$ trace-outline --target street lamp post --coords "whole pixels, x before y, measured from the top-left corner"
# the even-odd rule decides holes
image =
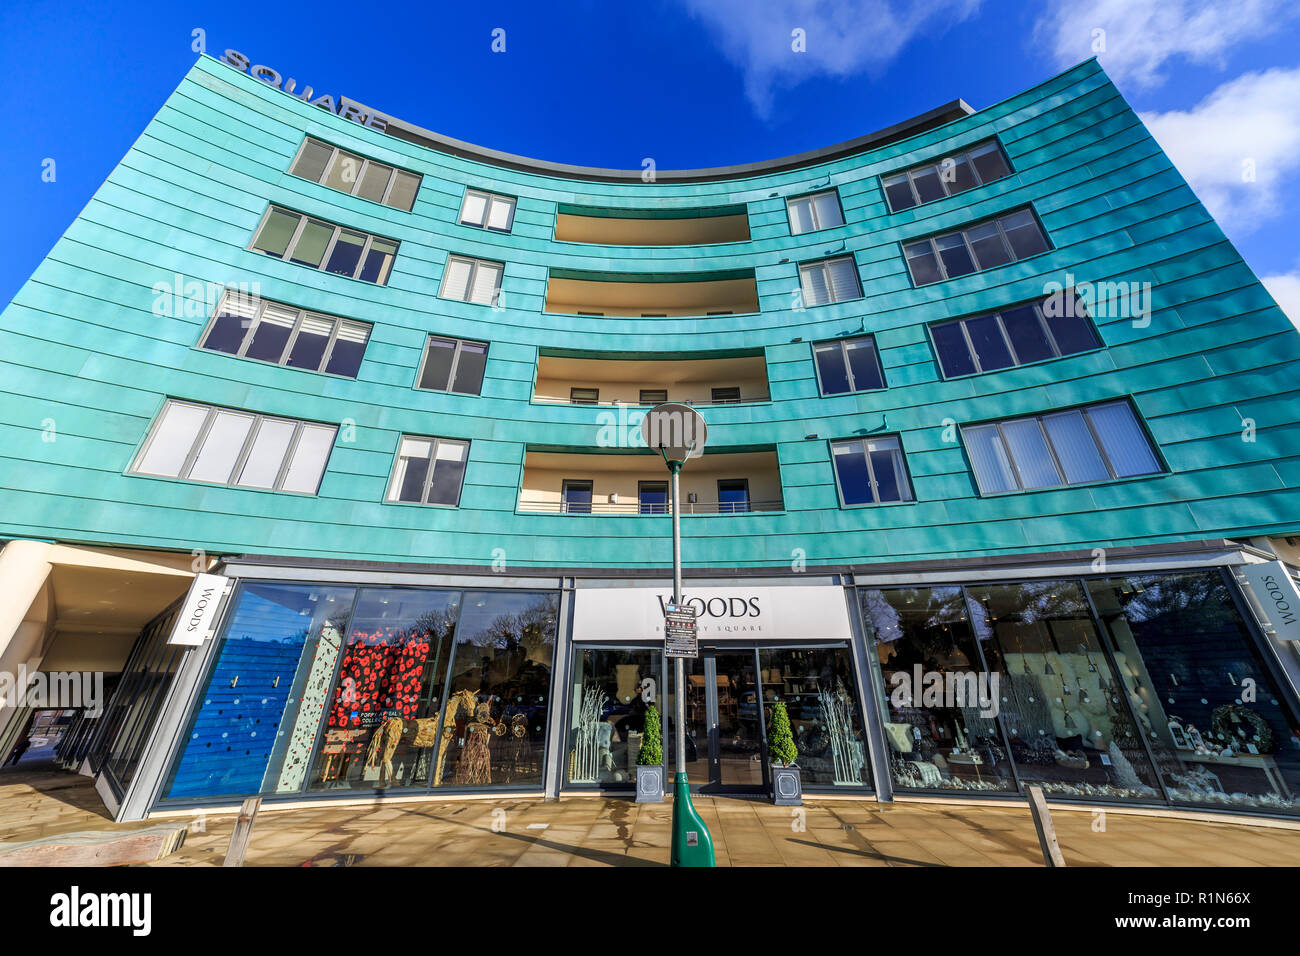
[[[661,453],[671,474],[671,499],[673,582],[672,608],[677,609],[683,605],[680,521],[680,473],[686,460],[702,454],[708,430],[700,414],[689,406],[668,402],[650,409],[642,423],[642,433],[648,447]],[[675,660],[676,771],[674,789],[671,852],[671,866],[711,867],[715,864],[711,835],[692,803],[690,796],[685,753],[686,694],[684,656],[677,654]]]

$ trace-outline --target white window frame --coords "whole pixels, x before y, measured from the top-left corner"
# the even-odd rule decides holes
[[[850,253],[798,264],[798,269],[801,289],[805,307],[812,307],[856,300],[865,297],[855,257]],[[831,263],[846,260],[850,265],[857,288],[857,295],[845,298],[834,298],[835,292],[833,277],[830,267]],[[829,298],[826,302],[811,303],[809,293],[809,285],[805,280],[805,273],[819,268],[823,273]]]
[[[913,240],[904,240],[901,245],[905,265],[914,288],[950,280],[936,241],[956,236],[961,238],[967,253],[975,267],[974,271],[955,278],[960,278],[1024,260],[1017,256],[1007,236],[1002,220],[1021,212],[1029,213],[1046,246],[1043,252],[1051,251],[1053,247],[1047,231],[1031,207],[1025,206],[1009,210],[997,216],[975,222],[958,229]],[[989,266],[982,266],[971,244],[968,234],[972,229],[988,224],[996,225],[1000,239],[1008,256],[1008,261]],[[922,283],[917,282],[910,265],[909,249],[925,243],[929,244],[930,252],[941,276],[937,279]]]
[[[512,232],[513,223],[517,209],[517,198],[475,189],[467,188],[463,197],[458,222],[463,225],[507,234]],[[509,204],[509,214],[507,224],[505,228],[490,226],[492,208],[494,201]],[[478,223],[464,217],[466,206],[471,196],[477,196],[484,200],[483,221]]]
[[[505,266],[503,262],[455,254],[449,254],[439,289],[439,297],[468,304],[483,305],[495,308],[500,298],[504,284]],[[474,302],[471,297],[480,265],[488,265],[499,268],[498,284],[494,288],[491,301],[487,303]],[[447,283],[450,273],[451,264],[456,261],[464,262],[470,266],[470,272],[465,285],[465,298],[459,298],[447,295]]]
[[[841,506],[849,508],[911,503],[916,501],[915,493],[907,466],[905,453],[900,435],[896,433],[880,435],[830,440],[831,462]],[[846,501],[835,460],[836,447],[855,448],[857,454],[863,454],[872,500],[850,503]],[[892,440],[895,446],[892,450],[896,484],[900,491],[906,491],[906,496],[895,500],[883,501],[879,498],[879,486],[868,446],[870,441]]]
[[[269,256],[293,265],[309,268],[332,275],[350,278],[385,287],[392,273],[400,247],[400,241],[332,223],[324,219],[272,204],[268,207],[255,231],[248,247],[249,251]],[[254,246],[270,218],[276,211],[300,218],[282,255],[277,257]],[[322,255],[320,265],[314,266],[293,260],[292,256],[308,221],[316,222],[329,227],[333,230]],[[329,271],[326,267],[340,235],[344,231],[366,236],[355,268],[350,276]],[[364,268],[375,239],[394,244],[388,271],[377,281],[359,278]]]
[[[377,202],[399,211],[410,212],[422,184],[422,175],[403,168],[391,163],[371,159],[308,135],[303,141],[289,166],[289,173],[312,183],[312,180],[294,171],[310,142],[332,150],[331,155],[327,159],[319,179],[313,181],[318,184],[370,202]],[[329,176],[338,159],[344,155],[358,160],[360,164],[358,173],[350,191],[344,191],[328,185]],[[372,162],[377,165],[390,167],[391,171],[380,200],[371,200],[359,193],[365,174]],[[399,178],[399,172],[416,178],[415,191],[412,195],[412,205],[410,209],[395,205],[390,202],[393,190]]]
[[[415,386],[418,390],[438,392],[448,394],[482,396],[482,380],[477,392],[464,392],[455,390],[451,387],[455,380],[464,345],[483,345],[485,366],[491,343],[429,333],[427,338],[415,381]],[[432,344],[435,340],[454,343],[451,365],[449,371],[447,387],[441,389],[422,385],[425,369],[431,352]],[[484,377],[486,379],[486,367]]]
[[[804,235],[830,228],[835,228],[846,224],[843,208],[837,188],[833,188],[788,198],[786,201],[787,217],[791,235]],[[816,204],[816,199],[823,196],[832,196],[840,213],[840,223],[826,224],[821,223]],[[808,202],[809,216],[813,224],[812,229],[796,232],[795,225],[796,220],[791,210],[792,204]]]
[[[814,364],[820,395],[831,396],[869,391],[878,391],[884,389],[886,385],[879,349],[872,334],[867,334],[839,339],[825,340],[812,343]],[[850,387],[847,392],[826,392],[821,377],[820,365],[817,360],[818,347],[837,345],[840,359],[843,364]],[[858,387],[848,356],[848,343],[869,342],[881,382],[879,386]]]
[[[399,435],[387,490],[384,497],[385,503],[411,505],[426,507],[458,508],[463,491],[464,479],[468,469],[470,441],[466,440],[414,434],[403,433]],[[402,447],[406,441],[421,441],[430,443],[429,464],[424,480],[419,501],[406,501],[395,496],[399,488],[397,474],[403,460]],[[428,502],[438,462],[438,449],[444,444],[458,446],[463,449],[463,460],[466,467],[462,471],[455,502],[450,504]]]
[[[152,422],[147,436],[128,469],[130,474],[142,477],[164,478],[250,490],[269,491],[315,497],[327,471],[337,433],[337,425],[251,412],[245,410],[178,399],[168,398]],[[184,406],[206,410],[206,416],[197,431],[177,473],[173,475],[163,475],[138,469],[149,453],[168,410],[174,406]],[[223,412],[253,418],[247,433],[225,482],[213,482],[189,477],[217,418]],[[266,421],[294,424],[295,429],[286,448],[272,488],[240,484],[238,480],[256,441],[261,425]],[[309,492],[287,490],[283,487],[306,427],[327,428],[334,433],[329,452],[322,463],[315,489]]]
[[[1011,176],[1015,172],[996,137],[976,143],[964,150],[949,154],[937,160],[919,164],[894,172],[881,175],[880,180],[887,208],[893,213],[938,201]],[[1005,175],[996,179],[985,181],[978,171],[973,161],[973,152],[991,145],[997,149],[1007,170]],[[952,190],[954,184],[943,179],[943,163],[949,159],[964,159],[976,184],[965,190]],[[900,176],[906,177],[908,186],[914,200],[913,205],[897,210],[893,208],[886,186],[886,180],[894,180]],[[944,195],[935,199],[922,201],[915,183],[916,174],[931,169],[935,170]]]
[[[213,353],[282,367],[286,367],[304,321],[308,316],[331,322],[333,326],[319,366],[316,370],[293,365],[297,369],[354,380],[356,376],[346,376],[326,371],[332,357],[335,344],[345,323],[366,328],[366,345],[368,347],[374,326],[370,323],[298,308],[272,300],[248,297],[236,290],[227,289],[212,314],[197,347]],[[285,347],[279,359],[275,361],[246,356],[246,352],[253,341],[256,329],[267,307],[273,307],[296,312],[296,318]],[[256,303],[256,312],[247,321],[243,340],[235,353],[209,348],[206,344],[228,302],[241,298]]]

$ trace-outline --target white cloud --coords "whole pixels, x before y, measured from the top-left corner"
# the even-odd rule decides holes
[[[1132,81],[1138,87],[1152,87],[1165,82],[1161,67],[1171,58],[1182,57],[1196,64],[1222,66],[1225,53],[1239,43],[1274,32],[1300,9],[1294,0],[1078,0],[1055,0],[1035,26],[1035,42],[1047,46],[1056,63],[1063,68],[1096,55],[1116,82]]]
[[[707,25],[727,58],[742,71],[746,95],[759,116],[770,116],[775,87],[795,84],[815,76],[847,77],[859,72],[879,70],[890,63],[913,38],[922,33],[937,34],[974,14],[981,0],[741,0],[680,0],[689,12]],[[804,30],[806,52],[795,52],[794,30]]]
[[[1300,67],[1291,70],[1275,69],[1259,73],[1249,73],[1222,85],[1191,109],[1140,114],[1148,128],[1225,230],[1236,235],[1249,234],[1259,223],[1283,213],[1279,192],[1300,173]]]
[[[1261,281],[1273,296],[1278,304],[1296,326],[1300,330],[1300,272],[1288,273],[1262,277]]]

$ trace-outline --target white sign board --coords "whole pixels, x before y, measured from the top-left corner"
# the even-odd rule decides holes
[[[851,636],[844,588],[833,586],[749,587],[684,587],[684,603],[695,608],[699,641],[758,640],[849,640]],[[672,600],[671,587],[583,588],[575,594],[574,639],[581,641],[662,641],[664,637],[664,612]]]
[[[176,621],[168,644],[198,646],[212,633],[222,597],[231,589],[228,576],[202,573],[196,575]]]
[[[1244,565],[1240,568],[1263,610],[1268,622],[1274,629],[1278,638],[1283,640],[1300,641],[1300,592],[1284,565],[1279,561]]]

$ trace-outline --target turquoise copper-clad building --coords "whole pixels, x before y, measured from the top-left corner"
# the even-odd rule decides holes
[[[725,792],[770,785],[763,744],[771,703],[785,699],[803,746],[805,789],[857,787],[883,798],[964,791],[1011,796],[1040,781],[1054,798],[1291,813],[1300,775],[1295,659],[1286,624],[1248,572],[1266,566],[1292,591],[1300,531],[1300,337],[1094,60],[978,112],[959,100],[850,143],[748,166],[684,171],[590,169],[512,156],[446,138],[343,98],[300,99],[274,70],[233,52],[200,58],[0,318],[0,582],[20,599],[0,616],[0,668],[101,670],[120,676],[105,717],[80,720],[64,745],[64,762],[95,774],[112,809],[129,818],[161,805],[367,793],[630,786],[644,714],[662,682],[660,590],[672,561],[666,514],[680,507],[688,588],[705,620],[688,755],[702,784]],[[640,416],[665,400],[698,405],[709,426],[708,452],[683,471],[684,502],[669,501],[663,464],[639,443]],[[927,703],[897,688],[926,674],[1004,675],[1002,700]],[[1218,662],[1224,688],[1250,676],[1262,697],[1219,688],[1182,701],[1192,659]],[[219,611],[193,642],[176,637],[205,585]],[[243,688],[265,677],[276,691],[236,719]]]

